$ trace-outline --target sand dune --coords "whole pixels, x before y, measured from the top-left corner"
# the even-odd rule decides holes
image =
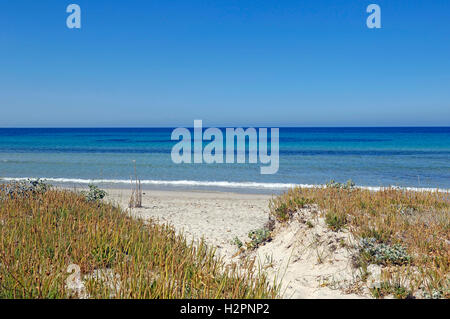
[[[347,233],[337,234],[327,229],[322,219],[318,217],[314,209],[302,211],[288,226],[276,227],[273,233],[273,240],[254,251],[247,252],[245,255],[255,256],[271,277],[282,278],[283,298],[359,298],[367,296],[367,292],[362,289],[356,294],[358,288],[353,282],[357,275],[350,265],[351,252],[344,243],[348,243],[352,240]],[[133,217],[145,219],[152,218],[162,223],[168,223],[174,226],[177,231],[184,233],[187,238],[197,240],[203,237],[207,243],[216,247],[218,254],[223,255],[226,261],[239,261],[240,256],[235,256],[239,249],[232,242],[236,236],[243,242],[248,241],[248,232],[263,227],[269,219],[268,204],[271,196],[265,195],[187,191],[144,191],[143,200],[143,207],[130,209]],[[109,189],[107,200],[127,209],[131,191],[126,190]],[[308,219],[314,226],[306,225]]]

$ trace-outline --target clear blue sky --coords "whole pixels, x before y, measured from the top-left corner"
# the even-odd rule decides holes
[[[193,125],[193,119],[202,119],[205,126],[230,125],[316,126],[450,126],[450,0],[351,0],[241,1],[225,0],[208,1],[62,0],[0,0],[0,127],[24,127],[168,126]],[[82,30],[71,30],[66,27],[66,6],[71,3],[80,4],[82,11]],[[366,28],[366,7],[371,3],[380,4],[382,12],[382,30]]]

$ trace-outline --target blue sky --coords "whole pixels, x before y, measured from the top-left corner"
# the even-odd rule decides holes
[[[450,126],[450,0],[386,0],[232,1],[144,1],[128,0],[92,1],[70,0],[12,1],[0,0],[0,127],[63,127],[192,126],[194,119],[202,119],[205,126],[231,125],[264,126]],[[79,4],[82,10],[82,30],[71,30],[66,27],[66,7],[71,3]],[[382,12],[382,29],[367,29],[366,24],[366,7],[372,3],[380,4]]]

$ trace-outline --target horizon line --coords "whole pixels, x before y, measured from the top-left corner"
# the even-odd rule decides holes
[[[450,125],[428,125],[426,126],[422,125],[418,126],[410,125],[388,126],[321,126],[315,126],[311,125],[303,126],[287,126],[279,125],[275,126],[271,125],[207,125],[203,127],[229,128],[234,127],[238,127],[247,128],[251,127],[260,128],[450,128]],[[0,127],[0,129],[145,129],[149,128],[162,129],[171,129],[179,127],[194,128],[193,126],[186,126],[180,125],[178,126],[28,126],[6,127]]]

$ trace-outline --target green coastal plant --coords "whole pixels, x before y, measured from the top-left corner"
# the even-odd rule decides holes
[[[380,264],[387,265],[385,264],[402,265],[411,262],[411,257],[406,251],[406,249],[399,244],[392,245],[388,245],[384,243],[377,242],[376,238],[361,238],[359,245],[360,253],[369,263]]]
[[[334,231],[338,231],[342,229],[346,224],[347,223],[347,219],[345,215],[341,214],[331,211],[327,211],[326,215],[325,216],[325,221],[328,227]]]
[[[4,199],[17,197],[22,198],[26,196],[30,196],[38,194],[42,194],[51,189],[52,185],[45,182],[40,179],[29,179],[26,181],[19,182],[15,182],[8,184],[0,184],[0,199]]]
[[[388,295],[392,295],[394,298],[399,299],[407,299],[412,298],[412,293],[405,287],[401,285],[397,284],[392,285],[391,283],[387,282],[383,282],[378,285],[370,288],[370,291],[373,297],[379,299],[377,298],[382,298]]]
[[[236,245],[239,249],[243,246],[243,244],[241,240],[236,236],[232,241],[232,244]]]
[[[274,217],[280,222],[286,222],[290,220],[295,212],[296,212],[300,209],[307,207],[309,205],[313,204],[313,201],[311,199],[302,197],[295,197],[285,200],[287,201],[279,202],[276,205],[272,200],[268,207],[275,213],[270,214]]]
[[[239,265],[234,263],[228,264],[215,255],[215,249],[208,246],[202,241],[197,243],[189,242],[169,225],[161,225],[152,220],[134,219],[120,209],[107,203],[96,202],[104,196],[94,188],[89,200],[82,194],[64,190],[53,189],[30,196],[30,192],[21,197],[16,196],[10,197],[3,193],[10,187],[2,187],[0,193],[3,199],[0,205],[0,298],[75,298],[85,295],[91,298],[225,298],[278,298],[279,287],[269,281],[265,273],[255,270],[255,260],[245,258]],[[84,284],[84,294],[68,287],[68,281],[72,275],[67,269],[79,269],[79,278]]]
[[[326,187],[329,188],[333,188],[350,190],[354,188],[355,187],[355,183],[350,179],[344,184],[345,183],[340,183],[333,180],[330,180],[330,181],[326,183]]]
[[[97,202],[107,196],[107,192],[103,190],[101,190],[98,186],[91,184],[89,184],[88,187],[89,187],[89,191],[85,191],[81,192],[84,196],[87,202]]]
[[[271,231],[265,228],[260,228],[262,229],[257,229],[249,232],[248,237],[250,238],[250,242],[246,244],[250,249],[254,249],[258,247],[263,243],[269,241],[271,238]]]

